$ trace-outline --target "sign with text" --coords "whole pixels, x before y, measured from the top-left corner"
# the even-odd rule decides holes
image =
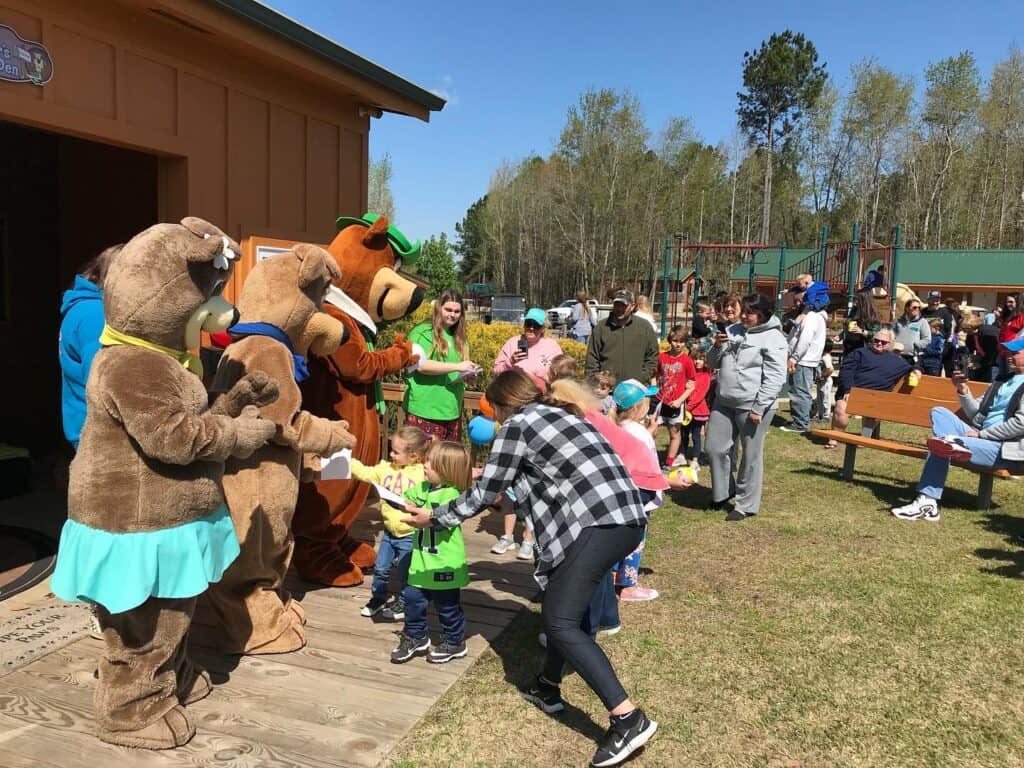
[[[53,76],[53,61],[47,49],[40,43],[24,39],[8,26],[0,24],[0,80],[19,83],[30,83],[41,86],[47,83]]]

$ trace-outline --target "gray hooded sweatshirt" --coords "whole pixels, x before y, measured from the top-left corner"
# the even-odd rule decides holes
[[[729,340],[719,347],[712,347],[707,354],[707,362],[710,368],[717,369],[717,384],[716,401],[730,408],[749,410],[762,415],[774,406],[786,380],[788,347],[779,319],[773,315],[766,323],[749,328],[737,324],[728,328]]]

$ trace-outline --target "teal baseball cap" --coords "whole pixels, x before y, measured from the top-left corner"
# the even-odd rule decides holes
[[[643,398],[656,395],[660,389],[656,386],[647,386],[635,379],[627,379],[617,384],[613,391],[612,396],[617,408],[625,410],[632,407],[642,400]]]
[[[532,307],[524,314],[524,323],[527,321],[531,321],[543,327],[546,322],[546,314],[544,310],[538,307]]]
[[[421,242],[418,240],[410,242],[406,235],[393,225],[389,224],[387,231],[388,241],[395,253],[406,263],[413,263],[419,258],[421,250]],[[359,218],[342,216],[336,219],[336,225],[339,231],[349,226],[356,225],[369,227],[381,217],[378,213],[368,212]]]

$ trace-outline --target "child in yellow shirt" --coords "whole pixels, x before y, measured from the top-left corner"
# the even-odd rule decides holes
[[[414,529],[401,521],[408,513],[382,500],[381,510],[384,527],[378,547],[371,589],[371,598],[360,611],[363,617],[373,617],[379,613],[387,620],[395,621],[404,620],[404,606],[400,592],[406,584],[413,545]],[[354,458],[351,463],[351,473],[354,479],[380,485],[400,496],[424,482],[424,459],[428,443],[426,434],[417,427],[403,426],[396,431],[391,440],[390,459],[369,468]],[[398,596],[391,603],[387,602],[391,571],[396,565],[399,569],[400,583]]]

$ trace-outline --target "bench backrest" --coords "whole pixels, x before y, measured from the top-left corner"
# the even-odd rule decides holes
[[[917,387],[910,388],[902,378],[891,392],[852,388],[847,405],[847,413],[876,421],[883,421],[925,427],[931,427],[930,411],[934,407],[941,406],[949,409],[966,421],[953,385],[949,379],[923,375]],[[982,382],[968,382],[969,387],[976,398],[980,399],[989,385]]]
[[[891,391],[920,398],[956,402],[957,398],[954,387],[950,379],[935,376],[921,375],[918,387],[910,388],[905,377],[899,380]],[[982,382],[969,381],[968,386],[975,398],[980,399],[990,384]]]

